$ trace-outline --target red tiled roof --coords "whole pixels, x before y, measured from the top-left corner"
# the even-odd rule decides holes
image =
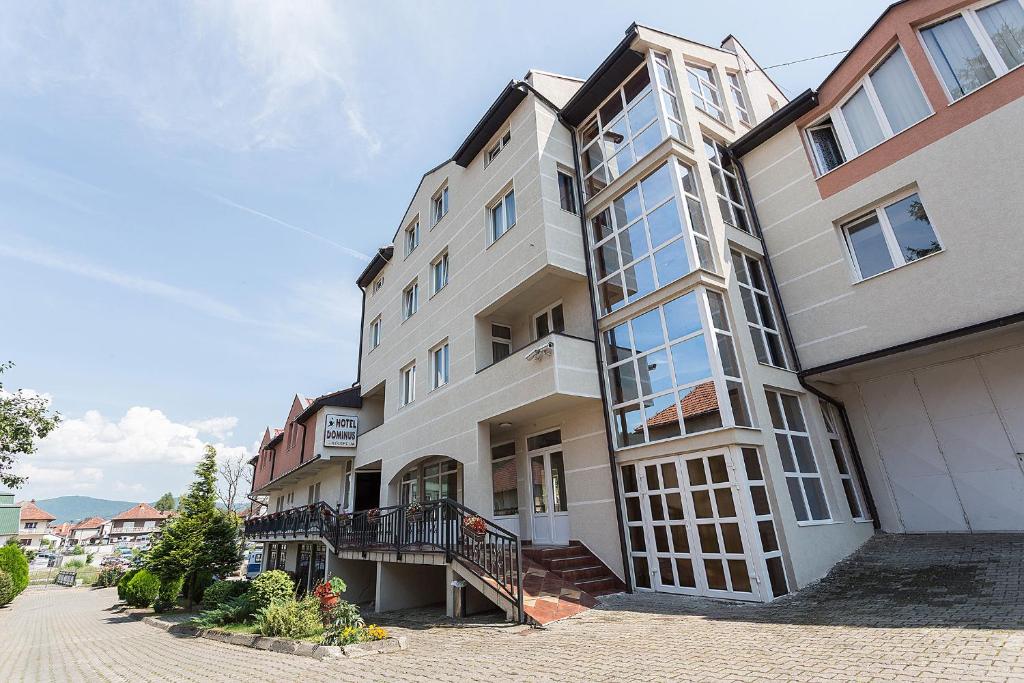
[[[100,528],[106,522],[102,518],[96,517],[92,517],[81,521],[74,525],[71,530],[92,529]]]
[[[73,526],[70,522],[65,522],[58,525],[53,526],[49,528],[54,535],[61,537],[67,536],[70,532]]]
[[[54,521],[56,517],[36,506],[34,499],[29,501],[20,503],[20,520],[39,521]]]
[[[134,507],[120,513],[111,519],[115,521],[126,520],[159,520],[168,517],[168,513],[161,512],[150,505],[146,503],[140,503]]]
[[[694,387],[682,398],[682,406],[684,418],[691,417],[718,411],[719,407],[713,381],[708,381]],[[679,422],[678,412],[674,404],[667,407],[647,420],[648,427],[656,427]],[[637,431],[642,428],[638,426]]]

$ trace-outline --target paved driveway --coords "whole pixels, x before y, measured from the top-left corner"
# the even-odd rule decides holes
[[[411,618],[391,625],[394,631],[410,635],[410,649],[402,653],[329,663],[174,635],[124,617],[110,609],[116,598],[113,590],[32,588],[0,613],[0,681],[356,681],[639,680],[873,680],[1024,681],[1024,536],[941,536],[933,537],[878,537],[815,588],[767,606],[740,605],[656,595],[613,596],[601,607],[541,631],[484,622],[456,627],[430,627]]]

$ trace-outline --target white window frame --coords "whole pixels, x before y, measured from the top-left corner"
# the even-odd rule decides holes
[[[420,243],[420,223],[418,217],[406,227],[404,232],[405,254],[406,258],[414,252],[418,247]]]
[[[695,62],[686,62],[686,70],[688,74],[697,80],[699,84],[706,87],[710,90],[717,102],[709,101],[705,96],[703,90],[694,91],[692,83],[689,84],[691,94],[694,105],[698,110],[710,116],[721,123],[725,123],[726,119],[721,89],[717,82],[716,68],[712,65]],[[709,72],[711,81],[703,76],[702,71]]]
[[[565,308],[561,299],[536,312],[530,317],[530,323],[531,339],[535,341],[541,338],[538,334],[536,323],[537,319],[541,317],[545,317],[549,331],[547,336],[558,333],[564,333],[565,321]],[[556,332],[554,328],[553,319],[553,310],[561,306],[562,312],[563,330]]]
[[[817,176],[820,177],[842,166],[851,160],[868,152],[889,140],[897,134],[893,130],[885,114],[871,81],[871,75],[898,50],[902,52],[919,91],[928,108],[928,114],[899,132],[906,132],[934,114],[934,110],[921,84],[917,74],[901,45],[898,43],[872,65],[863,78],[851,86],[842,98],[824,115],[815,122],[805,127],[802,135],[811,152]],[[841,108],[863,88],[882,133],[882,139],[864,151],[857,151],[856,147]],[[832,169],[824,170],[820,167],[810,135],[810,130],[822,126],[825,118],[830,118],[832,127],[844,158],[842,162]]]
[[[917,36],[936,78],[943,89],[950,104],[963,99],[1014,70],[1024,67],[1024,63],[1011,67],[1005,63],[977,15],[978,11],[995,4],[1001,0],[986,0],[964,8],[959,9],[921,26],[916,29]],[[992,79],[964,95],[956,97],[950,92],[936,65],[933,57],[921,32],[959,16],[964,16],[965,22],[982,51],[995,75]],[[1020,4],[1024,5],[1024,0],[1017,0]]]
[[[502,322],[494,321],[488,321],[491,328],[491,363],[499,362],[504,359],[496,360],[494,357],[493,347],[495,343],[504,345],[508,347],[508,352],[505,358],[511,356],[513,350],[512,339],[512,326]],[[495,326],[504,328],[508,330],[509,334],[508,338],[504,338],[499,336],[494,335],[494,328]]]
[[[826,434],[833,450],[833,454],[837,461],[837,475],[843,487],[844,498],[849,502],[849,495],[845,489],[848,482],[858,510],[850,510],[853,521],[860,522],[870,521],[867,511],[862,487],[858,473],[853,467],[846,440],[839,431],[840,416],[832,405],[819,399]]]
[[[510,128],[507,128],[494,144],[489,147],[484,157],[484,167],[489,166],[500,153],[511,141],[511,132]]]
[[[561,210],[578,216],[580,202],[577,195],[575,174],[559,166],[556,169],[556,183],[559,193],[559,202]],[[566,208],[562,189],[562,179],[563,177],[568,179],[569,194],[567,195],[568,199],[571,204],[571,208]]]
[[[413,316],[418,310],[419,306],[419,292],[418,279],[414,279],[407,287],[403,289],[402,298],[402,311],[403,321],[407,320]]]
[[[518,206],[516,202],[514,186],[510,185],[501,192],[498,198],[487,205],[488,238],[488,245],[493,244],[514,227],[518,221]],[[508,218],[508,208],[507,203],[511,198],[513,213],[513,220],[511,224],[507,224]],[[499,215],[502,219],[499,226],[498,219]],[[497,232],[500,226],[502,232]]]
[[[405,366],[400,370],[399,391],[399,407],[403,407],[408,405],[415,401],[416,395],[416,362],[414,361]]]
[[[435,226],[447,215],[449,208],[449,187],[446,180],[441,187],[432,195],[431,202],[431,227]]]
[[[447,338],[444,341],[433,347],[430,351],[431,381],[431,390],[435,390],[448,384],[450,380],[450,345]]]
[[[834,523],[827,488],[824,480],[820,461],[814,447],[813,438],[810,433],[810,423],[799,395],[765,386],[766,401],[776,400],[777,410],[784,423],[784,427],[780,428],[771,423],[776,438],[784,438],[788,443],[793,463],[798,471],[791,472],[784,469],[785,479],[798,479],[804,508],[808,516],[807,520],[797,520],[798,526],[810,526]],[[827,513],[827,518],[815,519],[811,516],[811,510],[804,483],[804,479],[818,479]],[[799,462],[793,436],[806,437],[816,471],[812,473],[799,471]],[[782,395],[787,395],[795,399],[806,431],[792,429],[782,401]],[[792,495],[787,483],[787,495]]]
[[[753,234],[753,228],[742,192],[742,184],[736,172],[730,169],[735,167],[728,163],[721,153],[725,150],[725,145],[714,138],[705,133],[702,137],[706,153],[706,147],[709,143],[714,147],[715,157],[707,157],[713,175],[719,175],[722,187],[726,194],[720,193],[715,183],[715,189],[723,219],[727,224],[748,234]],[[734,186],[740,194],[736,200],[728,195],[729,179],[733,180]],[[739,225],[741,221],[736,219],[737,215],[742,215],[742,221],[746,224],[746,228]],[[726,203],[727,209],[722,206],[722,201]]]
[[[751,335],[760,337],[766,353],[770,358],[771,354],[768,337],[772,335],[777,336],[782,355],[782,364],[758,362],[761,364],[788,370],[790,366],[790,360],[788,356],[778,309],[773,297],[767,289],[756,287],[750,273],[750,263],[753,262],[760,270],[761,280],[767,284],[768,278],[762,257],[750,254],[733,248],[731,254],[737,275],[736,280],[740,289],[749,291],[753,309],[756,314],[756,320],[751,319],[744,307],[744,311]],[[759,296],[765,297],[768,301],[769,313],[773,319],[774,328],[764,323],[761,307],[756,303]],[[746,274],[747,283],[742,282],[738,270],[741,266]],[[739,258],[740,264],[735,263]]]
[[[939,247],[936,251],[911,261],[906,260],[896,238],[885,209],[917,193],[923,206],[924,201],[918,188],[914,187],[880,202],[848,219],[844,220],[839,226],[840,236],[854,283],[862,282],[885,274],[945,251],[944,243],[930,215],[928,221]],[[890,268],[866,277],[862,275],[858,259],[850,238],[849,229],[858,225],[873,214],[877,219],[893,264]]]
[[[382,316],[378,315],[371,322],[369,328],[369,337],[370,349],[371,351],[379,346],[381,342],[382,322]]]
[[[373,281],[371,288],[371,293],[376,294],[382,287],[385,280],[382,275]]]
[[[753,125],[753,120],[750,114],[750,109],[747,98],[743,89],[743,84],[738,72],[726,71],[727,86],[730,92],[733,105],[736,110],[738,121],[748,127]]]
[[[446,287],[449,281],[449,252],[447,248],[431,262],[431,296],[436,294]],[[439,284],[438,280],[439,274],[443,278]]]

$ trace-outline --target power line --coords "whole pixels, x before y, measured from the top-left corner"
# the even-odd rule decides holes
[[[848,53],[849,49],[829,53],[782,63],[763,67],[759,70],[764,71],[771,69],[818,59]],[[746,70],[746,73],[750,73],[759,69]]]

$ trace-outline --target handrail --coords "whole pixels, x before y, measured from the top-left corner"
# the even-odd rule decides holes
[[[448,563],[455,559],[482,578],[488,579],[491,586],[515,604],[520,623],[524,619],[522,581],[522,551],[518,536],[491,522],[455,500],[444,498],[413,506],[399,505],[347,514],[339,512],[324,502],[249,519],[245,523],[245,535],[252,537],[295,538],[299,536],[317,536],[332,546],[336,553],[343,550],[367,553],[372,550],[396,552],[400,559],[402,552],[444,552]],[[480,518],[483,522],[483,531],[477,532],[466,525],[468,518]]]

